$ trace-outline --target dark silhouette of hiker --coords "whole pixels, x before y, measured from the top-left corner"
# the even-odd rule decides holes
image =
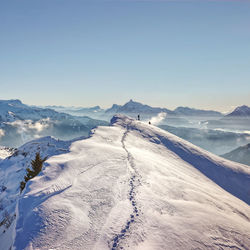
[[[151,125],[151,122],[149,120],[149,125]]]
[[[138,120],[140,120],[140,115],[138,113]]]

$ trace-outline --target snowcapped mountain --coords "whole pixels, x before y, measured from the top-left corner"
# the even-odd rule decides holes
[[[250,118],[250,107],[249,107],[245,105],[237,107],[234,111],[227,115],[225,116],[230,118],[232,117],[235,117]]]
[[[250,143],[244,146],[239,147],[234,150],[223,155],[221,156],[223,157],[230,160],[235,161],[240,163],[245,164],[250,166]]]
[[[36,107],[23,104],[20,100],[0,100],[0,122],[5,122],[19,120],[28,120],[37,121],[42,119],[46,119],[48,118],[52,120],[76,120],[82,122],[87,120],[91,120],[91,118],[87,117],[74,116],[64,113],[58,112],[52,109]]]
[[[222,117],[222,114],[220,112],[209,110],[203,110],[197,109],[186,107],[178,107],[173,111],[177,114],[183,116],[195,116],[199,117],[203,116],[208,117]]]
[[[9,100],[5,101],[3,99],[0,103],[0,145],[11,147],[17,147],[30,140],[40,137],[51,135],[62,139],[67,140],[84,135],[87,136],[92,128],[101,125],[108,125],[107,122],[90,118],[86,116],[73,116],[65,113],[61,113],[47,108],[42,108],[25,105],[20,100]]]
[[[0,100],[0,122],[8,122],[18,120],[30,120],[35,121],[46,118],[60,119],[64,119],[68,117],[68,115],[66,114],[59,113],[51,109],[45,109],[36,107],[32,107],[24,104],[19,100]]]
[[[14,249],[110,249],[114,250],[123,249],[222,249],[229,248],[246,249],[250,244],[248,234],[250,230],[249,218],[250,214],[250,208],[249,183],[250,171],[247,166],[229,161],[207,152],[161,129],[143,122],[137,121],[122,115],[117,115],[112,118],[111,126],[94,129],[88,139],[72,142],[68,153],[67,145],[65,154],[53,156],[47,160],[43,170],[38,176],[28,182],[15,207],[13,201],[12,220],[7,231],[0,236],[1,250],[9,249],[13,238]],[[19,157],[11,164],[11,158],[5,160],[4,166],[0,166],[2,186],[1,198],[10,198],[13,193],[18,192],[18,176],[23,177],[25,165],[25,157],[22,153],[14,157]],[[41,146],[30,147],[34,152]]]

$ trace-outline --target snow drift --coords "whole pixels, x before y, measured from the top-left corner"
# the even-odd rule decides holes
[[[112,118],[110,127],[99,127],[92,131],[90,138],[73,142],[69,152],[49,158],[44,169],[41,174],[29,182],[19,200],[16,210],[16,228],[13,236],[15,249],[115,249],[217,249],[225,248],[246,249],[250,244],[249,238],[250,226],[249,220],[250,212],[249,181],[250,171],[247,166],[231,162],[214,155],[154,126],[121,115],[117,115]]]

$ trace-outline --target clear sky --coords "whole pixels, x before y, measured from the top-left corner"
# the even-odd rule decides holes
[[[28,104],[45,105],[87,106],[98,105],[107,107],[114,103],[122,104],[131,99],[152,105],[173,108],[177,106],[186,106],[224,111],[243,104],[250,105],[250,1],[187,1],[141,0],[137,1],[129,0],[101,1],[67,0],[1,0],[0,5],[0,99],[12,99],[17,98]]]

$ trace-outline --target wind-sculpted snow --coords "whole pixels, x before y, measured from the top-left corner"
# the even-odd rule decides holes
[[[69,152],[69,147],[73,141],[62,141],[48,136],[48,137],[41,138],[27,143],[17,149],[5,149],[13,153],[8,157],[0,161],[0,249],[3,250],[7,249],[11,246],[12,236],[14,232],[15,221],[16,217],[16,207],[20,194],[20,183],[24,178],[26,168],[30,166],[31,160],[35,159],[36,152],[40,152],[42,157],[47,157],[64,153]]]
[[[247,249],[250,244],[249,238],[250,226],[249,219],[250,213],[249,204],[249,170],[246,166],[228,161],[207,152],[171,134],[151,125],[121,115],[117,115],[111,119],[111,127],[99,127],[94,130],[90,138],[72,143],[70,152],[52,157],[47,160],[45,168],[39,176],[31,180],[20,198],[17,209],[17,220],[14,238],[14,249],[21,249],[110,249],[114,250],[123,249],[224,249],[228,248],[237,249]]]

